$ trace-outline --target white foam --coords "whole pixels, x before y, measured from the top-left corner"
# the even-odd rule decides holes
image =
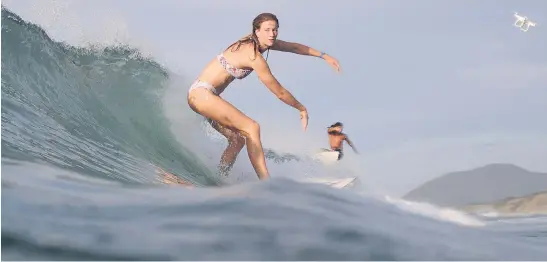
[[[476,227],[485,225],[485,223],[468,215],[465,213],[454,209],[448,208],[441,208],[434,205],[428,203],[418,202],[413,202],[391,197],[389,196],[384,196],[384,200],[404,210],[414,213],[430,217],[437,219],[454,223],[466,226],[472,226]]]

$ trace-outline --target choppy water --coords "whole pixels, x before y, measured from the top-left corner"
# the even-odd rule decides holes
[[[221,187],[214,186],[223,183],[199,151],[174,136],[164,110],[163,98],[170,81],[176,77],[151,59],[141,56],[138,50],[120,46],[90,48],[76,47],[54,41],[37,25],[30,24],[2,7],[2,257],[9,260],[112,260],[119,259],[142,260],[482,260],[547,260],[546,218],[540,217],[508,220],[474,217],[456,211],[360,192],[359,187],[340,190],[321,185],[298,182],[285,176],[262,182],[248,180],[243,183]],[[268,151],[269,162],[279,166],[294,165],[305,169],[312,165],[305,158]],[[156,167],[167,170],[195,184],[198,188],[188,189],[159,183]],[[292,168],[284,168],[285,172],[298,172]]]

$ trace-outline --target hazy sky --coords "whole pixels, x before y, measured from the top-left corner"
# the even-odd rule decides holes
[[[3,4],[27,20],[40,24],[53,38],[75,44],[91,42],[111,43],[116,40],[134,45],[151,54],[173,71],[192,81],[206,63],[233,41],[250,32],[252,19],[260,12],[274,12],[280,20],[280,39],[302,43],[326,52],[339,59],[343,72],[338,75],[321,59],[271,51],[268,60],[274,74],[310,111],[310,125],[307,134],[300,131],[298,112],[277,100],[258,80],[255,74],[242,81],[237,81],[222,96],[261,123],[265,146],[282,150],[311,150],[327,146],[325,127],[337,121],[343,121],[348,133],[362,154],[355,157],[368,182],[396,194],[401,194],[436,176],[447,172],[472,168],[494,162],[510,162],[531,170],[547,172],[547,55],[544,46],[547,41],[547,1],[455,0],[309,1],[305,0],[289,1],[238,0],[86,1],[4,0]],[[524,13],[539,24],[526,33],[513,26],[513,12]],[[186,106],[185,97],[181,97],[181,106]],[[347,152],[348,160],[355,156]]]

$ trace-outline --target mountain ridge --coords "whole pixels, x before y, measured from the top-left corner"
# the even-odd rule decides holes
[[[475,204],[492,203],[513,197],[519,197],[547,190],[547,173],[533,172],[513,164],[505,163],[495,163],[467,170],[447,173],[424,183],[403,196],[404,199],[415,201],[420,201],[442,206],[466,206]]]

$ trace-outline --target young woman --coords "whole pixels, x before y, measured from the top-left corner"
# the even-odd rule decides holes
[[[265,51],[274,50],[293,53],[303,55],[321,57],[337,71],[341,71],[338,62],[335,58],[304,45],[277,40],[279,23],[277,17],[270,13],[262,13],[253,20],[251,33],[247,36],[230,45],[226,50],[211,60],[191,86],[187,94],[188,103],[192,110],[206,118],[215,129],[227,138],[228,145],[221,158],[219,168],[221,173],[228,174],[241,150],[246,143],[249,158],[260,180],[269,179],[269,173],[267,169],[260,136],[260,128],[258,123],[244,114],[230,103],[219,96],[234,79],[243,79],[255,70],[263,84],[283,102],[299,110],[303,129],[306,130],[308,122],[308,113],[305,107],[294,98],[292,94],[281,85],[272,74],[266,61],[262,55]]]

